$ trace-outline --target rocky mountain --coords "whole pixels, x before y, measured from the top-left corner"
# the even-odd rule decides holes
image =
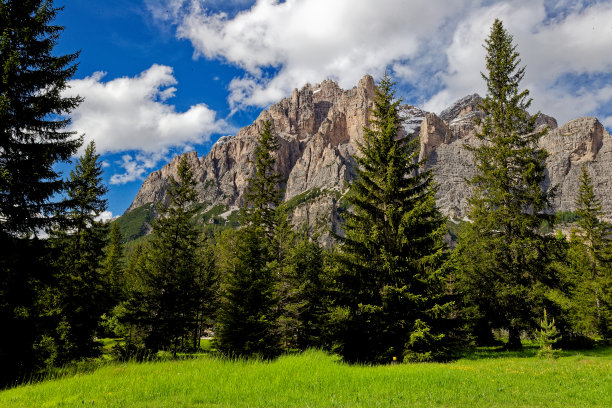
[[[214,208],[222,217],[209,218],[207,222],[222,222],[243,203],[247,182],[253,171],[252,161],[257,137],[265,120],[271,120],[282,146],[277,153],[277,169],[286,179],[284,198],[294,225],[308,225],[311,232],[317,234],[322,242],[330,243],[330,230],[340,232],[343,211],[342,196],[346,189],[346,183],[355,177],[353,156],[357,151],[357,142],[363,138],[363,128],[368,122],[375,91],[374,79],[366,74],[353,89],[343,90],[333,81],[327,80],[313,86],[309,84],[261,113],[254,123],[242,129],[234,136],[227,136],[218,140],[206,156],[199,158],[195,152],[185,153],[193,167],[203,214]],[[438,185],[437,202],[443,212],[453,218],[465,217],[470,192],[465,182],[474,172],[472,156],[463,146],[474,142],[475,118],[484,114],[477,108],[481,97],[474,94],[461,99],[438,115],[407,105],[401,106],[401,115],[405,119],[402,137],[421,137],[421,157],[434,172]],[[554,207],[560,211],[573,209],[581,165],[586,165],[593,177],[595,191],[602,200],[603,209],[610,219],[612,212],[612,138],[596,118],[582,117],[557,128],[556,119],[540,114],[537,125],[549,127],[539,144],[548,150],[546,188],[559,185]],[[170,176],[176,176],[179,156],[160,170],[149,174],[126,214],[152,202],[163,200]]]

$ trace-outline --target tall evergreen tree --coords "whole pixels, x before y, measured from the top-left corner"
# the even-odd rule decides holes
[[[194,346],[193,338],[195,332],[199,331],[198,323],[204,318],[201,314],[203,302],[209,301],[202,296],[207,289],[203,286],[211,283],[204,275],[212,276],[214,263],[202,262],[202,243],[196,227],[192,222],[196,209],[193,205],[197,197],[192,170],[186,156],[182,156],[178,168],[178,180],[171,178],[167,194],[168,204],[158,205],[159,218],[153,224],[153,236],[148,248],[149,254],[144,266],[139,268],[140,280],[128,306],[127,322],[137,327],[144,337],[144,346],[148,351],[169,350],[175,353],[180,350]]]
[[[235,241],[235,258],[231,263],[232,269],[225,279],[216,333],[217,347],[229,355],[259,355],[266,358],[272,357],[278,353],[280,343],[277,324],[278,312],[278,302],[276,290],[276,283],[278,279],[278,253],[274,238],[277,231],[277,207],[281,199],[279,185],[281,178],[275,171],[275,161],[274,152],[279,148],[278,138],[273,132],[271,122],[265,121],[259,137],[255,153],[255,172],[249,181],[249,185],[246,196],[246,206],[241,213],[241,228]]]
[[[536,131],[535,126],[537,115],[531,116],[526,112],[531,102],[529,91],[519,89],[525,72],[525,67],[519,67],[520,61],[513,38],[505,29],[500,20],[495,20],[485,46],[487,74],[481,74],[487,85],[487,95],[480,105],[485,114],[476,133],[478,144],[467,148],[474,154],[476,173],[469,183],[473,190],[468,217],[471,221],[460,238],[458,250],[460,255],[463,285],[470,302],[478,306],[481,317],[489,326],[506,329],[509,333],[508,348],[516,349],[521,347],[520,332],[536,325],[534,308],[541,299],[539,288],[547,279],[548,264],[545,256],[548,239],[538,230],[545,220],[552,226],[553,216],[549,215],[550,201],[555,189],[544,191],[546,151],[538,147],[537,142],[546,130]]]
[[[54,230],[51,235],[50,242],[55,255],[53,263],[55,270],[57,298],[59,302],[59,321],[54,334],[58,348],[58,364],[72,359],[89,356],[98,352],[94,339],[100,316],[105,312],[108,305],[109,291],[101,269],[104,256],[103,251],[107,241],[108,226],[105,222],[96,220],[106,209],[106,200],[103,196],[108,191],[102,180],[102,170],[99,158],[95,151],[95,145],[92,141],[87,147],[83,156],[78,159],[68,181],[66,219],[70,228],[66,230]]]
[[[273,131],[271,122],[266,120],[258,138],[255,150],[255,172],[249,180],[249,186],[245,195],[245,205],[241,219],[243,225],[262,226],[268,239],[273,239],[278,222],[277,209],[282,200],[282,192],[279,187],[283,177],[275,171],[275,164],[276,160],[274,154],[280,147],[278,137]]]
[[[290,249],[281,273],[280,285],[281,305],[279,324],[281,328],[281,335],[284,347],[303,350],[310,347],[325,347],[326,340],[325,335],[326,317],[330,304],[330,298],[329,289],[331,285],[331,280],[325,269],[325,262],[326,256],[322,247],[304,234],[297,237],[296,241]]]
[[[58,10],[52,7],[52,1],[34,0],[2,0],[0,4],[0,246],[4,251],[0,259],[0,324],[4,332],[13,334],[0,337],[0,383],[10,380],[12,376],[27,373],[36,364],[35,343],[41,332],[37,319],[36,299],[49,283],[44,253],[45,244],[30,236],[58,221],[53,216],[62,206],[61,200],[54,201],[56,194],[64,191],[64,181],[52,166],[59,161],[68,161],[82,143],[73,133],[64,131],[68,121],[64,116],[78,105],[80,98],[66,98],[61,95],[67,81],[75,73],[77,54],[58,55],[53,52],[63,28],[52,24]]]
[[[113,307],[122,300],[124,300],[125,289],[127,284],[126,279],[126,268],[124,262],[124,249],[123,240],[118,223],[115,222],[111,224],[108,242],[105,252],[105,257],[103,263],[103,272],[104,278],[110,288],[111,304]]]
[[[80,103],[80,97],[65,97],[60,94],[76,70],[77,53],[58,56],[52,52],[64,27],[50,24],[59,10],[52,7],[52,1],[34,0],[3,0],[0,4],[0,64],[2,76],[0,83],[0,233],[14,235],[32,233],[51,224],[54,220],[52,216],[61,208],[62,203],[51,200],[55,194],[63,191],[64,183],[52,166],[59,161],[68,161],[81,144],[81,140],[65,129],[70,120],[64,117]]]
[[[568,252],[569,271],[566,275],[568,279],[570,303],[569,312],[572,330],[578,334],[602,338],[610,337],[612,328],[612,225],[600,219],[603,215],[600,201],[595,195],[591,178],[584,164],[579,181],[580,185],[576,201],[576,212],[578,216],[578,230],[573,232],[570,239],[570,248]]]
[[[370,127],[364,128],[364,140],[359,145],[357,177],[345,198],[354,209],[346,217],[340,253],[338,257],[339,283],[336,314],[338,331],[337,336],[338,351],[349,361],[389,362],[394,357],[410,360],[426,360],[440,357],[444,333],[437,323],[437,318],[449,304],[442,300],[443,284],[440,268],[444,255],[443,237],[446,231],[445,220],[438,211],[434,198],[435,190],[431,171],[423,171],[423,163],[418,161],[419,151],[419,139],[412,136],[399,137],[402,126],[399,110],[400,101],[394,98],[393,82],[386,76],[378,83]]]

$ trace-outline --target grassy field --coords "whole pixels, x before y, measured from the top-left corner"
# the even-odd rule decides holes
[[[612,407],[612,348],[601,348],[590,352],[564,352],[559,359],[549,360],[533,357],[534,350],[514,354],[486,351],[472,353],[457,361],[445,364],[414,364],[367,367],[342,364],[335,357],[316,351],[282,357],[273,362],[232,361],[206,356],[191,360],[141,363],[109,364],[93,372],[24,386],[0,392],[0,407],[71,407],[75,406],[124,407],[430,407]]]

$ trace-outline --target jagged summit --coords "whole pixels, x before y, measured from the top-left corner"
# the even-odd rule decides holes
[[[448,124],[451,124],[452,121],[458,118],[463,119],[471,113],[480,113],[478,106],[483,99],[476,93],[471,95],[466,96],[458,100],[449,107],[444,110],[440,113],[439,117],[443,120]]]
[[[355,178],[353,155],[357,153],[357,142],[363,138],[363,127],[367,125],[375,93],[375,83],[371,76],[365,75],[353,89],[344,90],[334,81],[326,80],[314,85],[308,84],[262,112],[254,123],[241,129],[235,136],[223,136],[212,147],[209,153],[200,159],[195,152],[187,153],[194,170],[199,198],[205,209],[220,206],[228,209],[242,206],[247,182],[253,171],[252,162],[256,140],[264,120],[270,120],[280,139],[281,146],[277,154],[276,168],[286,179],[284,199],[288,204],[294,224],[307,224],[312,232],[318,232],[322,242],[329,242],[329,229],[340,232],[342,204],[345,182]],[[418,133],[421,143],[421,158],[427,160],[427,166],[433,169],[438,186],[437,201],[442,212],[456,218],[461,218],[466,214],[469,190],[465,182],[474,172],[471,153],[464,148],[464,143],[474,143],[475,118],[484,115],[478,107],[481,97],[474,94],[462,98],[437,115],[409,105],[401,105],[401,114],[404,119],[403,136],[407,137]],[[593,175],[595,191],[602,199],[604,213],[612,216],[612,200],[603,199],[612,196],[612,138],[596,118],[582,118],[571,121],[558,129],[555,118],[541,114],[537,125],[548,125],[548,132],[540,142],[550,153],[547,163],[550,185],[560,185],[555,203],[557,210],[569,210],[574,208],[573,198],[576,192],[580,166],[585,163]],[[172,162],[148,176],[127,212],[148,203],[163,200],[170,175],[175,175],[178,157]]]

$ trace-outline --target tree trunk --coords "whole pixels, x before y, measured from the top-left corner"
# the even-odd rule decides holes
[[[506,350],[522,350],[522,344],[520,338],[520,331],[515,327],[511,326],[509,329],[509,336],[508,341],[505,347]]]

